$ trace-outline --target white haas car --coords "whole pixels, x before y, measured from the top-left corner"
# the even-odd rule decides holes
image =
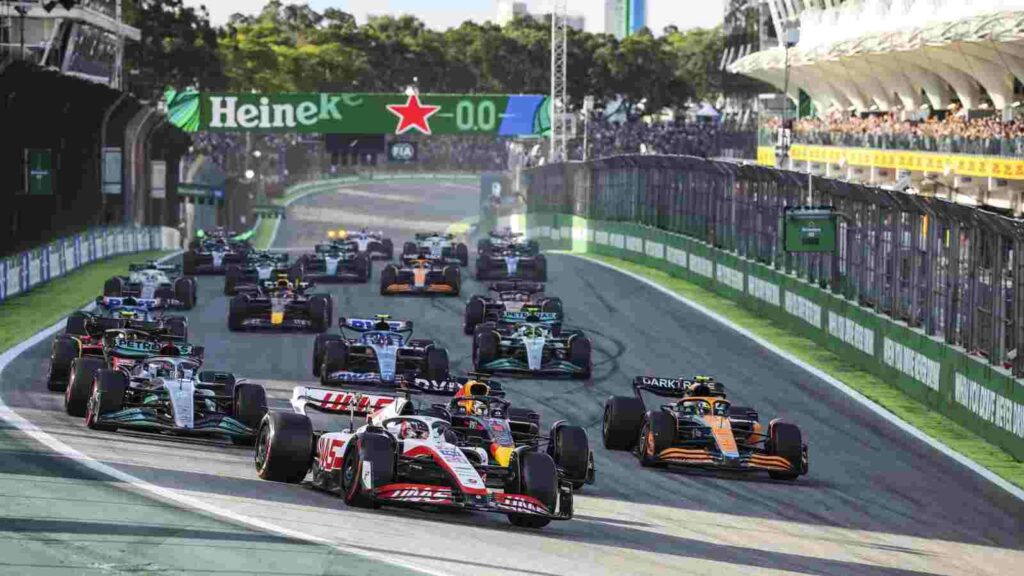
[[[294,412],[268,412],[257,433],[255,464],[258,475],[265,480],[299,483],[311,472],[313,487],[340,495],[349,505],[375,508],[384,505],[445,507],[506,514],[513,525],[540,528],[555,520],[569,520],[573,514],[571,481],[560,478],[555,461],[549,454],[524,445],[515,449],[506,468],[489,465],[485,448],[471,445],[451,425],[448,412],[441,407],[416,408],[407,389],[405,395],[295,387],[291,401]],[[458,383],[417,379],[414,385],[427,392],[444,390],[449,396]],[[355,420],[358,415],[366,418],[362,425]]]

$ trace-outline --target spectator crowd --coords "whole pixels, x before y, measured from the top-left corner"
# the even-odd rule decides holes
[[[835,113],[822,118],[807,118],[796,120],[793,125],[792,142],[796,143],[892,149],[900,149],[955,153],[1024,157],[1024,122],[1017,121],[1003,122],[998,117],[969,118],[964,114],[951,111],[940,116],[933,116],[923,120],[903,120],[895,114],[874,114],[862,117]],[[782,123],[777,117],[762,123],[762,144],[774,143],[774,135]]]
[[[241,178],[247,169],[258,171],[261,177],[286,182],[320,173],[339,173],[354,165],[373,165],[380,169],[401,170],[435,170],[500,171],[510,168],[510,149],[527,151],[529,165],[542,162],[547,156],[548,147],[546,139],[520,141],[486,135],[426,135],[408,134],[388,139],[416,142],[418,160],[409,164],[389,163],[384,150],[373,158],[333,158],[324,152],[320,135],[254,134],[247,140],[245,133],[197,133],[192,135],[191,157],[206,156],[221,168],[227,177]],[[610,121],[595,115],[587,125],[587,159],[632,154],[687,155],[706,157],[717,154],[720,135],[717,123],[710,121],[646,121],[640,118]],[[583,159],[583,122],[577,124],[577,135],[569,143],[568,158],[575,161]],[[246,155],[247,146],[251,152],[260,151],[262,161]]]

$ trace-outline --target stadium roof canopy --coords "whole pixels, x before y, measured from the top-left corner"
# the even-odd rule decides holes
[[[987,95],[996,110],[1014,105],[1014,78],[1024,81],[1024,0],[869,0],[832,9],[803,12],[800,43],[789,51],[790,76],[789,97],[796,100],[801,89],[811,97],[820,112],[833,108],[860,111],[888,111],[898,106],[915,110],[928,103],[934,110],[948,107],[955,95],[966,109],[979,109]],[[786,61],[785,48],[779,47],[752,54],[733,63],[729,71],[755,77],[783,90]]]

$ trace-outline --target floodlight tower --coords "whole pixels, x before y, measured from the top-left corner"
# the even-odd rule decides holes
[[[551,62],[550,105],[550,131],[549,162],[559,162],[567,159],[567,124],[568,120],[567,83],[567,0],[553,0],[551,18]]]

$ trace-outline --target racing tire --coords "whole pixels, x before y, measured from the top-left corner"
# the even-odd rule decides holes
[[[239,331],[243,329],[243,323],[246,318],[247,314],[248,297],[244,295],[235,295],[229,303],[228,326],[230,331]]]
[[[454,290],[448,295],[455,296],[459,296],[461,289],[461,273],[459,267],[448,266],[443,269],[443,273],[444,283],[452,288]]]
[[[174,293],[174,298],[180,302],[183,309],[189,310],[193,308],[195,304],[195,288],[190,278],[184,277],[180,277],[175,280],[173,285]]]
[[[339,474],[339,485],[346,504],[353,507],[378,508],[379,504],[372,498],[372,490],[366,490],[361,483],[362,472],[366,463],[370,464],[372,488],[392,483],[395,475],[395,447],[390,437],[380,433],[365,432],[359,436],[356,442],[351,442],[347,450]]]
[[[382,240],[383,251],[387,260],[393,259],[394,255],[394,247],[393,242],[390,238],[386,238]]]
[[[253,430],[257,429],[268,411],[265,388],[257,384],[243,382],[235,385],[233,390],[232,417]],[[231,436],[232,444],[241,445],[253,445],[258,437]]]
[[[263,480],[296,484],[301,482],[309,471],[314,451],[313,429],[309,418],[304,415],[291,412],[275,412],[267,412],[260,423],[256,438],[256,447],[254,451],[254,459],[257,475]]]
[[[530,496],[536,499],[546,506],[550,512],[555,507],[558,495],[558,476],[556,464],[548,454],[540,452],[518,451],[516,459],[518,474],[511,491],[506,488],[506,492]],[[550,518],[520,514],[508,514],[509,522],[517,527],[534,528],[542,528],[550,523]]]
[[[233,265],[228,267],[225,273],[224,294],[228,296],[234,296],[237,292],[237,284],[244,278],[244,274],[240,267],[236,265]]]
[[[188,334],[186,317],[176,316],[164,318],[170,337],[173,339],[179,339],[182,341],[187,341]]]
[[[326,345],[330,341],[343,341],[342,336],[335,334],[318,334],[315,339],[312,357],[312,375],[319,378],[321,371],[321,365],[323,361]]]
[[[65,411],[69,415],[83,418],[86,414],[93,387],[93,382],[96,372],[104,367],[104,359],[88,357],[81,357],[73,360],[71,366],[69,383],[65,390]]]
[[[589,379],[591,376],[592,363],[591,362],[591,343],[589,339],[581,334],[575,334],[569,337],[569,362],[583,370],[575,376],[581,379]]]
[[[190,276],[196,274],[196,256],[193,251],[199,247],[198,242],[192,241],[195,245],[191,247],[189,252],[186,252],[183,256],[183,265],[182,270],[184,274]]]
[[[455,255],[459,262],[460,266],[468,266],[469,262],[469,254],[468,247],[463,243],[458,243],[455,247]]]
[[[362,274],[358,279],[359,282],[369,282],[372,276],[372,261],[367,255],[363,254],[356,255],[354,266],[357,269],[362,270]]]
[[[129,385],[127,376],[122,372],[116,370],[102,369],[96,375],[93,382],[93,386],[85,417],[86,427],[95,430],[112,432],[117,430],[117,425],[97,423],[100,415],[118,411],[123,408],[125,395]]]
[[[774,422],[770,424],[768,437],[767,448],[769,454],[782,457],[789,462],[794,472],[785,472],[769,471],[769,478],[790,481],[797,479],[805,469],[803,444],[801,431],[796,425],[784,422]]]
[[[532,239],[527,241],[527,254],[533,256],[540,255],[540,249],[539,244],[537,240]]]
[[[330,316],[331,310],[331,303],[329,295],[316,294],[312,296],[308,303],[308,309],[310,318],[312,323],[311,327],[314,332],[319,333],[324,333],[330,326],[331,320]]]
[[[555,313],[560,315],[564,315],[563,302],[559,297],[549,297],[544,300],[542,304],[542,311],[548,313]]]
[[[300,283],[305,276],[305,266],[303,260],[301,258],[288,269],[288,276],[290,281],[296,285]]]
[[[381,272],[380,279],[380,291],[381,295],[390,295],[387,288],[397,283],[398,270],[396,266],[390,264],[385,266]]]
[[[79,344],[69,336],[58,336],[53,342],[51,350],[49,374],[47,381],[47,387],[48,391],[63,392],[67,385],[72,363],[79,355]]]
[[[416,243],[412,242],[405,242],[403,245],[403,256],[414,256],[418,254],[418,247]]]
[[[645,408],[643,403],[639,398],[626,396],[612,396],[606,399],[602,423],[602,433],[603,443],[606,449],[628,451],[634,447],[639,436],[640,429],[644,418]]]
[[[546,256],[539,254],[535,257],[534,280],[538,282],[547,282],[548,278],[547,271],[547,263]]]
[[[497,359],[500,339],[497,333],[492,331],[481,333],[476,335],[474,341],[474,349],[473,358],[474,368],[478,371],[485,370],[484,366]]]
[[[427,349],[424,364],[424,368],[423,372],[427,379],[437,381],[442,381],[446,379],[449,373],[449,359],[447,349],[435,346],[432,346]]]
[[[477,248],[478,257],[489,256],[493,249],[493,245],[490,239],[482,239],[478,241]]]
[[[550,434],[549,451],[558,468],[563,472],[565,477],[571,482],[574,488],[581,488],[586,482],[590,461],[589,439],[584,429],[578,426],[565,424],[554,427]]]
[[[320,377],[322,385],[329,385],[328,375],[332,372],[345,370],[347,366],[348,347],[344,341],[339,339],[327,341],[324,347],[324,352],[320,370]]]
[[[497,328],[497,324],[494,322],[485,322],[477,325],[473,330],[472,349],[471,355],[475,357],[477,347],[477,343],[476,339],[479,334],[489,333],[494,332]]]
[[[485,304],[483,300],[480,296],[474,295],[470,299],[466,306],[464,314],[464,334],[468,335],[472,335],[476,326],[483,322],[485,310]]]
[[[123,294],[124,283],[122,278],[114,276],[110,278],[104,283],[103,294],[104,296],[113,297],[119,297]]]
[[[81,312],[75,312],[67,317],[65,330],[65,334],[76,336],[88,336],[88,331],[87,326],[88,320],[88,316]]]
[[[671,447],[675,440],[677,424],[674,417],[660,410],[652,410],[647,413],[643,423],[638,441],[639,445],[638,457],[642,466],[647,467],[663,467],[667,464],[657,460],[657,455],[666,449]]]

